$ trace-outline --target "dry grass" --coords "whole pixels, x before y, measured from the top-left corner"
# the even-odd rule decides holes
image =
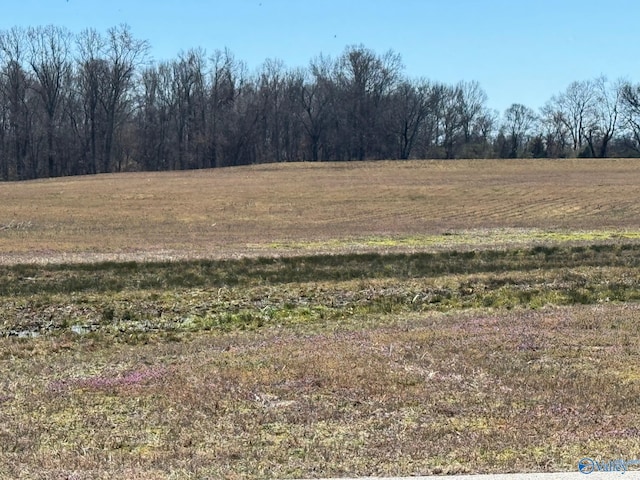
[[[323,251],[437,247],[447,243],[492,245],[533,239],[552,240],[563,232],[586,232],[576,238],[607,238],[624,233],[637,237],[640,231],[640,203],[637,192],[640,176],[638,160],[479,160],[471,161],[361,162],[332,164],[282,164],[204,171],[122,174],[79,177],[0,185],[0,249],[4,263],[49,259],[59,261],[216,257],[243,254],[269,254],[304,250]]]
[[[636,332],[637,306],[621,305],[545,309],[540,311],[439,313],[368,319],[368,325],[326,325],[318,330],[271,328],[255,333],[208,334],[188,335],[180,341],[131,345],[101,342],[99,338],[64,336],[23,341],[1,340],[3,351],[0,472],[7,478],[108,478],[124,475],[130,478],[300,478],[320,476],[575,470],[577,460],[585,455],[604,458],[636,458],[640,453],[639,414],[640,379],[638,372],[640,345]]]
[[[205,262],[1,267],[0,272],[0,408],[0,478],[290,478],[353,475],[572,470],[580,457],[637,456],[640,452],[637,400],[640,388],[637,324],[639,288],[637,245],[602,245],[591,247],[539,247],[523,250],[401,255],[353,255]]]
[[[640,455],[640,339],[637,334],[639,307],[640,174],[635,160],[488,161],[482,161],[267,165],[211,171],[109,175],[0,185],[0,435],[0,478],[87,479],[101,478],[236,479],[576,470],[580,457],[637,459]],[[90,263],[107,259],[138,261],[129,263]],[[223,258],[219,261],[192,260],[196,257]],[[149,259],[177,260],[150,264]]]

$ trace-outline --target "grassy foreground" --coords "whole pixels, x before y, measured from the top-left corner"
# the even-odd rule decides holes
[[[491,472],[575,470],[577,460],[586,455],[601,458],[635,458],[639,455],[640,341],[637,334],[640,245],[622,243],[609,245],[536,247],[505,250],[399,254],[369,254],[172,262],[5,266],[0,269],[1,318],[0,475],[6,478],[254,478],[433,474]]]

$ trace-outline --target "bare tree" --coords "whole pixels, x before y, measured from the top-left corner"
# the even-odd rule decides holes
[[[8,31],[0,32],[0,60],[2,60],[2,80],[0,84],[3,102],[6,106],[5,117],[5,124],[7,128],[8,156],[12,158],[12,162],[5,160],[3,168],[3,177],[10,178],[14,177],[18,179],[33,178],[37,177],[37,165],[33,160],[29,163],[28,158],[30,146],[32,123],[32,113],[29,106],[32,81],[23,65],[26,55],[26,35],[23,29],[14,28]]]
[[[406,80],[399,85],[393,94],[394,116],[395,133],[397,138],[398,158],[403,159],[409,159],[422,130],[431,106],[430,102],[431,98],[431,86],[428,81],[422,80],[413,82]]]
[[[369,157],[369,151],[374,150],[384,136],[380,129],[384,100],[391,94],[399,79],[402,65],[400,56],[391,51],[379,57],[372,51],[361,45],[347,48],[339,61],[340,68],[338,76],[338,81],[342,90],[344,107],[347,119],[345,132],[348,144],[349,158],[353,159],[362,160]]]
[[[281,60],[266,59],[259,74],[258,89],[261,111],[260,116],[261,154],[265,161],[282,162],[282,125],[285,113],[283,107],[285,100],[285,65]]]
[[[6,137],[9,130],[9,114],[7,102],[5,101],[3,84],[4,78],[0,72],[0,180],[9,180],[9,158],[10,154],[7,147]]]
[[[299,92],[302,109],[299,114],[299,120],[307,135],[311,161],[315,161],[328,158],[329,152],[329,132],[332,121],[332,113],[337,109],[337,86],[336,79],[337,65],[331,58],[320,55],[311,61],[309,67],[309,73],[304,80]]]
[[[593,120],[594,116],[593,112],[597,95],[592,81],[575,81],[570,84],[564,92],[557,96],[554,96],[548,104],[548,108],[554,111],[559,121],[563,123],[569,134],[571,141],[571,147],[574,154],[579,154],[583,149],[586,143],[586,132],[590,129],[589,122]]]
[[[300,101],[302,91],[303,91],[306,75],[305,70],[301,68],[297,68],[286,71],[285,78],[285,96],[283,104],[282,140],[283,158],[284,161],[296,161],[302,159],[304,155],[304,148],[305,130],[300,119],[303,115],[303,105]]]
[[[494,122],[494,118],[486,106],[488,100],[488,96],[477,81],[472,81],[468,82],[460,82],[457,86],[461,93],[460,98],[461,125],[463,137],[463,156],[476,156],[488,151],[489,145],[489,139]]]
[[[471,143],[472,137],[476,122],[480,119],[485,111],[485,106],[488,98],[486,93],[477,81],[460,82],[457,86],[461,93],[460,101],[461,119],[465,143]]]
[[[289,69],[279,60],[267,60],[255,74],[249,75],[245,63],[236,60],[228,50],[218,51],[208,58],[201,49],[189,50],[172,59],[153,65],[147,64],[148,42],[137,40],[125,24],[101,34],[89,29],[74,37],[64,29],[51,26],[0,31],[0,179],[20,179],[57,175],[119,171],[123,169],[176,169],[218,167],[271,161],[403,158],[437,158],[480,157],[496,154],[505,157],[527,156],[618,155],[631,147],[640,153],[640,86],[607,82],[606,77],[572,83],[541,108],[539,124],[533,111],[523,105],[513,104],[502,117],[487,108],[487,95],[477,81],[462,82],[452,85],[403,77],[400,56],[391,51],[381,55],[360,45],[347,47],[336,60],[320,55],[305,68]]]
[[[257,146],[260,141],[258,130],[261,108],[257,81],[248,76],[246,64],[234,61],[231,79],[234,85],[231,99],[225,109],[225,114],[220,126],[220,131],[222,158],[219,164],[223,166],[233,166],[253,163],[257,161]]]
[[[141,162],[144,169],[153,170],[165,170],[170,168],[170,160],[173,156],[172,147],[175,143],[172,135],[175,131],[171,124],[171,114],[173,110],[172,87],[173,82],[171,66],[166,63],[161,63],[160,65],[148,67],[143,71],[141,76],[142,90],[140,94],[140,108],[138,117],[137,128],[139,134],[138,151],[137,155]]]
[[[634,151],[640,153],[640,85],[634,85],[629,82],[625,82],[620,85],[620,96],[622,120],[622,124],[628,138],[627,143]]]
[[[463,142],[463,129],[464,123],[462,105],[463,107],[463,92],[459,86],[440,85],[439,89],[438,100],[439,100],[437,109],[440,126],[439,132],[440,140],[440,144],[444,150],[444,158],[449,159],[456,158],[459,149]]]
[[[555,108],[557,107],[551,102],[549,102],[540,109],[540,124],[543,130],[543,134],[545,141],[547,156],[554,158],[566,157],[571,147],[571,143],[569,131],[563,113]]]
[[[565,136],[569,139],[571,151],[575,155],[585,155],[595,157],[605,157],[608,153],[608,148],[618,125],[618,117],[620,105],[620,81],[611,86],[603,75],[595,80],[572,82],[562,94],[553,97],[542,109],[544,124],[548,130],[547,137],[556,147],[564,148]]]
[[[504,113],[503,127],[506,133],[510,145],[509,156],[513,158],[520,156],[523,152],[523,148],[534,124],[537,118],[534,111],[521,104],[512,104]]]
[[[111,170],[112,164],[113,148],[119,128],[130,116],[132,105],[132,92],[136,69],[145,63],[149,46],[146,41],[135,39],[128,25],[122,25],[108,29],[105,50],[105,55],[108,65],[106,88],[100,96],[99,100],[105,114],[105,128],[103,161],[102,170],[106,172]]]
[[[210,60],[211,66],[209,93],[208,133],[209,151],[209,167],[217,167],[224,164],[223,153],[229,139],[224,134],[225,128],[233,114],[234,105],[240,87],[242,66],[228,49],[215,51]]]
[[[29,63],[37,80],[35,90],[41,99],[46,117],[47,159],[47,176],[54,176],[59,173],[55,170],[60,167],[60,162],[55,160],[54,135],[57,119],[64,95],[68,93],[70,80],[71,64],[69,53],[72,35],[69,31],[60,27],[48,26],[29,29],[27,33],[29,44]]]
[[[474,125],[475,135],[478,141],[477,148],[475,152],[476,156],[485,157],[491,156],[492,146],[491,144],[496,127],[498,125],[499,111],[487,108],[484,108],[482,113],[477,118]]]
[[[260,100],[259,81],[254,77],[250,77],[247,72],[247,65],[243,62],[237,61],[229,51],[225,51],[219,62],[215,64],[212,74],[213,81],[211,86],[209,122],[210,140],[210,150],[215,156],[215,166],[233,166],[254,163],[258,161],[259,157],[261,138],[259,134],[259,124],[260,116],[263,112]]]
[[[175,104],[175,119],[177,134],[178,163],[177,168],[181,169],[198,167],[200,163],[197,150],[202,151],[201,144],[204,131],[204,117],[205,107],[204,103],[205,91],[204,83],[205,79],[205,53],[200,50],[191,50],[184,54],[180,54],[178,60],[172,63],[173,90],[172,94]]]
[[[605,77],[601,76],[592,82],[594,92],[593,105],[590,110],[591,116],[590,121],[586,123],[585,133],[585,137],[591,151],[591,156],[603,158],[607,156],[609,144],[615,133],[618,123],[618,117],[620,108],[622,88],[622,80],[610,85]]]
[[[77,88],[81,97],[83,109],[82,134],[89,160],[86,169],[87,173],[96,173],[100,170],[99,163],[104,166],[105,162],[97,157],[104,155],[104,134],[106,127],[106,121],[102,104],[102,99],[108,87],[109,67],[105,52],[106,46],[106,39],[92,28],[80,33],[76,40],[78,55],[76,76]]]

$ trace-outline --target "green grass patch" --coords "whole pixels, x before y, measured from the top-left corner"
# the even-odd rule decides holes
[[[538,243],[546,245],[553,244],[592,244],[596,242],[619,242],[640,240],[640,231],[634,230],[565,230],[513,229],[504,228],[491,230],[451,231],[440,234],[422,235],[415,235],[373,236],[357,238],[333,239],[322,241],[294,241],[272,242],[268,244],[267,248],[272,250],[317,251],[343,251],[347,249],[380,250],[412,249],[431,250],[437,250],[460,248],[464,249],[503,246],[507,248],[519,245],[529,245]]]
[[[229,260],[212,260],[148,263],[114,263],[40,266],[26,265],[0,267],[1,331],[4,335],[33,335],[72,330],[76,332],[177,332],[205,330],[237,330],[332,321],[358,316],[483,308],[511,309],[518,308],[536,309],[549,305],[570,305],[636,301],[640,299],[638,268],[640,261],[640,245],[630,244],[584,246],[538,246],[526,249],[463,251],[429,253],[353,254]]]

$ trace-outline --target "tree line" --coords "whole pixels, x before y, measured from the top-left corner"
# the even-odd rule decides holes
[[[0,180],[12,180],[136,170],[168,170],[206,168],[284,161],[340,161],[377,159],[442,158],[595,157],[640,155],[640,86],[622,81],[610,82],[604,77],[571,83],[565,90],[554,96],[537,112],[525,105],[514,104],[501,114],[487,106],[488,97],[477,81],[462,81],[454,85],[404,75],[401,57],[392,50],[381,55],[361,45],[347,47],[337,59],[319,54],[305,68],[287,68],[282,61],[269,59],[254,73],[228,50],[219,50],[208,56],[203,49],[191,49],[168,61],[150,62],[148,42],[135,38],[129,27],[121,24],[102,33],[88,29],[76,35],[56,25],[0,31]]]

